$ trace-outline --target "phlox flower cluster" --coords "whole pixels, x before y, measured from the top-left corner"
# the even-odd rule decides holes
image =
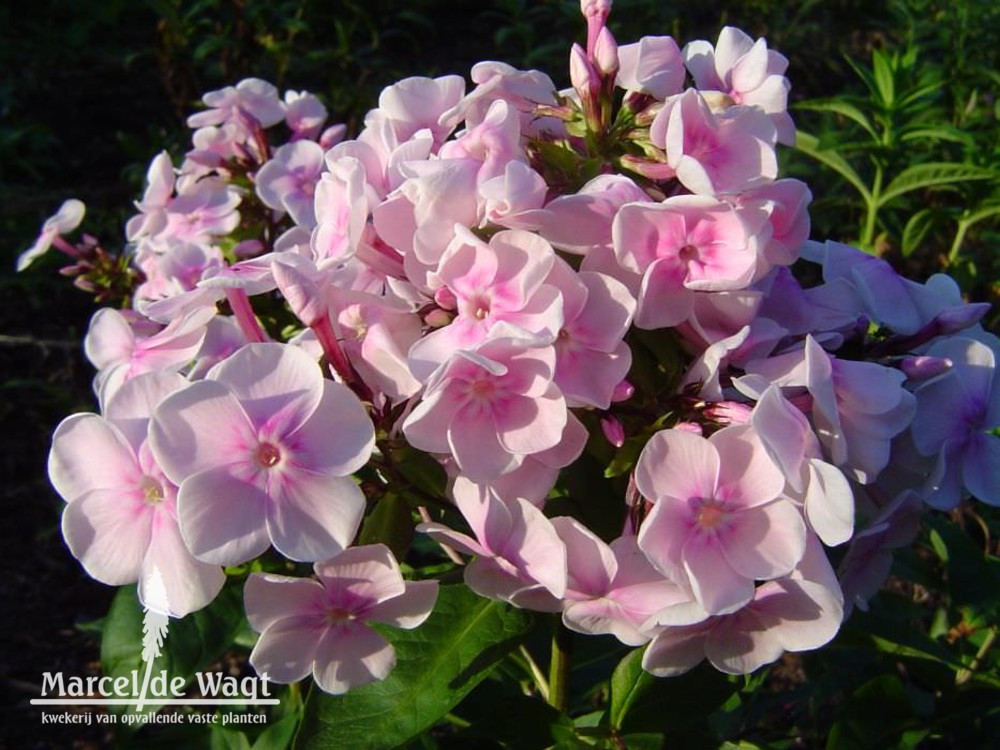
[[[318,98],[251,79],[203,96],[206,109],[190,117],[194,145],[178,166],[166,152],[155,157],[126,234],[135,283],[126,308],[98,310],[85,337],[101,414],[73,414],[56,429],[49,467],[51,482],[66,501],[63,536],[90,575],[113,586],[140,581],[154,565],[162,572],[174,616],[205,607],[224,585],[224,570],[258,560],[312,563],[315,578],[254,572],[246,582],[247,617],[261,636],[250,662],[280,682],[312,675],[322,689],[336,693],[387,676],[394,662],[393,647],[365,622],[417,628],[434,608],[436,583],[405,580],[388,546],[356,544],[367,514],[400,485],[414,453],[442,466],[449,479],[438,497],[408,489],[418,527],[464,566],[465,584],[482,596],[561,616],[566,628],[646,647],[642,666],[656,675],[678,675],[705,659],[725,673],[747,673],[787,652],[819,648],[833,638],[851,607],[864,607],[888,572],[889,549],[909,543],[923,505],[949,510],[970,496],[999,506],[1000,342],[978,325],[986,306],[964,303],[954,282],[942,275],[919,284],[901,277],[886,263],[845,245],[809,241],[808,186],[778,176],[776,147],[794,141],[784,57],[734,28],[682,47],[668,35],[619,46],[605,23],[611,3],[583,2],[589,41],[570,50],[569,88],[560,90],[545,73],[490,61],[474,65],[470,77],[407,78],[385,89],[354,139],[333,125]],[[23,267],[52,245],[70,254],[85,252],[62,238],[82,219],[83,206],[67,202],[20,261]],[[625,464],[600,492],[574,497],[574,473]],[[615,528],[590,528],[572,503],[613,503],[620,522]],[[815,266],[823,281],[803,287],[792,264]],[[839,571],[832,568],[826,549],[846,545]]]

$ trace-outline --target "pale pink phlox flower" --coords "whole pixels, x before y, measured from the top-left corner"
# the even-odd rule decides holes
[[[537,230],[547,221],[547,212],[542,209],[547,196],[548,187],[541,175],[523,162],[515,160],[507,163],[502,174],[482,182],[478,186],[479,194],[483,202],[483,216],[479,226],[493,224],[512,229]]]
[[[767,267],[792,265],[798,258],[800,249],[808,239],[811,226],[808,210],[812,195],[806,184],[796,179],[782,179],[742,192],[735,197],[735,205],[748,209],[754,208],[766,212],[770,235],[761,243],[762,257]]]
[[[957,506],[966,490],[986,504],[1000,506],[1000,437],[993,433],[1000,424],[1000,371],[997,367],[997,355],[1000,350],[1000,341],[990,334],[981,334],[983,340],[961,337],[940,339],[927,350],[927,355],[949,360],[952,368],[944,375],[916,387],[917,410],[912,425],[912,439],[920,455],[937,458],[933,479],[933,490],[925,500],[934,507],[947,510]]]
[[[521,144],[520,122],[517,111],[506,102],[499,100],[492,103],[483,121],[458,134],[456,138],[442,145],[437,155],[443,159],[473,159],[482,163],[477,175],[477,183],[481,183],[504,174],[506,165],[514,161],[527,162],[527,156]]]
[[[853,479],[864,484],[872,483],[889,462],[892,439],[908,427],[916,410],[916,402],[912,394],[904,389],[905,374],[874,362],[844,360],[827,353],[810,334],[802,347],[768,358],[747,363],[745,376],[734,381],[734,385],[746,395],[758,399],[772,382],[789,389],[805,387],[812,399],[811,420],[826,455]]]
[[[147,335],[136,329],[126,316],[112,308],[101,308],[92,318],[84,342],[85,354],[98,371],[94,379],[94,389],[101,403],[107,403],[113,394],[128,380],[143,373],[159,371],[179,371],[191,363],[201,346],[208,322],[215,316],[215,309],[201,307],[175,319],[160,331]]]
[[[250,656],[250,663],[257,672],[278,683],[295,683],[311,673],[319,689],[338,695],[368,683],[386,678],[396,664],[394,646],[367,624],[374,622],[408,630],[418,627],[432,612],[438,593],[438,581],[405,581],[391,551],[381,544],[349,548],[326,561],[314,563],[315,579],[253,572],[244,588],[245,607],[250,626],[261,634]]]
[[[562,294],[563,323],[554,342],[556,353],[556,368],[555,379],[570,406],[591,406],[602,409],[608,409],[615,388],[627,374],[632,362],[631,351],[623,339],[629,329],[635,309],[635,300],[624,285],[607,275],[588,271],[577,273],[562,259],[557,258],[546,281]]]
[[[821,343],[834,349],[839,348],[843,343],[845,336],[854,335],[861,319],[867,324],[863,304],[854,285],[843,277],[805,290],[786,267],[778,267],[754,285],[763,295],[759,315],[774,322],[787,331],[789,336],[802,336],[810,332]]]
[[[467,350],[458,350],[436,371],[427,383],[423,398],[406,419],[402,429],[409,443],[420,450],[453,456],[462,473],[477,482],[488,482],[516,468],[523,457],[541,453],[555,447],[561,440],[568,417],[565,399],[553,381],[555,366],[555,350],[548,343],[504,323],[497,323],[490,338]]]
[[[430,130],[436,147],[440,147],[454,128],[454,123],[442,122],[442,115],[459,103],[465,93],[465,80],[460,76],[448,75],[436,78],[412,77],[404,79],[384,89],[379,96],[378,109],[369,112],[365,119],[366,127],[372,118],[383,116],[390,122],[399,142],[407,141],[420,130]]]
[[[67,504],[62,521],[63,535],[69,548],[93,578],[111,585],[122,585],[138,581],[141,600],[152,569],[159,568],[165,583],[171,616],[181,617],[207,605],[220,590],[226,577],[220,567],[195,560],[184,544],[178,528],[176,512],[176,485],[165,476],[147,442],[148,417],[159,402],[188,383],[179,373],[155,372],[141,375],[124,384],[106,404],[104,416],[77,413],[64,420],[55,430],[48,466],[50,481]]]
[[[650,138],[653,144],[666,152],[667,162],[682,185],[695,194],[706,195],[735,194],[773,180],[777,177],[774,126],[765,114],[758,109],[746,107],[734,107],[719,113],[714,113],[703,97],[692,88],[668,101],[657,115],[650,128]]]
[[[464,582],[475,592],[485,597],[507,601],[518,606],[545,611],[560,611],[567,584],[566,548],[551,521],[536,507],[522,498],[503,501],[492,491],[460,478],[454,482],[452,493],[456,505],[472,531],[472,536],[456,531],[441,523],[423,523],[416,528],[438,541],[475,558],[464,567]]]
[[[615,257],[626,271],[642,275],[642,284],[638,294],[637,327],[651,329],[677,325],[691,315],[694,291],[722,291],[746,288],[752,282],[758,269],[758,227],[748,224],[745,216],[726,203],[710,197],[686,195],[669,198],[660,203],[632,203],[622,206],[615,217],[612,230]]]
[[[272,342],[247,345],[208,372],[207,377],[168,397],[155,412],[150,430],[153,450],[166,475],[178,485],[178,517],[185,542],[198,559],[225,565],[239,565],[264,552],[271,544],[286,557],[299,561],[321,560],[338,553],[351,544],[366,507],[363,494],[350,475],[366,463],[374,446],[374,428],[361,402],[346,386],[324,379],[316,361],[299,349]]]
[[[209,109],[189,116],[187,123],[190,128],[201,128],[207,126],[235,125],[249,133],[250,124],[247,119],[248,115],[258,125],[263,128],[271,127],[285,119],[285,107],[280,98],[277,89],[271,84],[256,78],[249,78],[241,81],[235,86],[230,86],[205,93],[201,99]]]
[[[839,579],[845,598],[845,617],[849,616],[854,607],[862,611],[868,611],[869,602],[878,592],[889,576],[893,560],[893,550],[911,544],[919,532],[921,516],[924,510],[922,499],[916,492],[908,490],[900,493],[884,508],[879,511],[853,538],[839,566]]]
[[[621,536],[608,545],[577,520],[567,517],[556,517],[551,522],[566,546],[568,576],[562,618],[567,627],[577,632],[594,635],[610,633],[627,646],[639,646],[649,641],[653,634],[645,624],[659,612],[686,610],[691,616],[682,620],[694,622],[708,617],[694,601],[690,592],[666,578],[652,566],[637,546],[634,536]]]
[[[588,182],[574,194],[557,196],[545,206],[538,232],[558,249],[577,254],[588,256],[598,249],[610,249],[612,245],[612,228],[615,215],[622,206],[629,203],[652,202],[648,195],[630,179],[621,175],[599,175]]]
[[[20,272],[24,270],[36,259],[48,251],[57,238],[72,231],[78,227],[83,220],[85,213],[85,204],[76,199],[69,199],[62,204],[56,213],[45,221],[39,235],[32,246],[20,254],[16,262],[16,271]]]
[[[802,502],[806,518],[811,528],[826,545],[834,546],[849,540],[853,534],[855,510],[854,497],[848,480],[839,469],[823,460],[820,443],[804,414],[783,397],[779,386],[772,383],[761,396],[751,416],[751,422],[769,456],[782,471],[787,483],[786,492],[789,496]]]
[[[135,241],[143,237],[154,236],[158,234],[165,228],[167,220],[166,210],[173,198],[176,180],[176,175],[170,155],[164,150],[152,160],[147,170],[146,185],[142,200],[135,204],[140,212],[126,223],[126,236],[128,240]]]
[[[777,131],[779,142],[792,146],[795,141],[795,125],[787,111],[787,100],[790,84],[784,75],[789,61],[777,51],[768,49],[766,40],[762,38],[755,41],[739,29],[727,26],[722,29],[715,47],[703,40],[688,42],[683,51],[684,61],[698,88],[703,91],[715,91],[725,95],[736,105],[756,106],[769,115]]]
[[[831,568],[819,544],[811,540],[801,563],[790,575],[764,583],[755,589],[753,599],[742,609],[695,625],[664,628],[647,648],[643,656],[643,669],[657,676],[665,677],[683,674],[706,658],[717,669],[728,674],[747,674],[778,659],[784,652],[799,652],[820,648],[835,636],[843,619],[843,597]]]
[[[202,380],[209,370],[217,364],[226,359],[248,343],[247,339],[233,317],[217,315],[208,322],[204,339],[187,374],[189,380]]]
[[[287,212],[296,224],[309,228],[315,227],[314,195],[324,167],[324,149],[314,142],[309,140],[298,140],[281,145],[274,153],[271,159],[258,170],[255,177],[255,186],[257,195],[265,205],[274,210]]]
[[[364,382],[376,391],[382,393],[391,401],[405,400],[418,392],[423,383],[415,377],[408,364],[408,353],[422,335],[422,323],[418,315],[390,297],[380,297],[367,293],[338,288],[331,285],[326,292],[341,338],[342,349]]]
[[[519,114],[521,132],[527,137],[537,137],[544,134],[557,135],[565,133],[564,123],[554,117],[540,116],[535,112],[539,106],[556,106],[556,87],[547,74],[536,70],[521,71],[503,62],[483,61],[474,65],[471,71],[471,78],[477,87],[440,117],[441,124],[454,127],[464,120],[467,127],[474,127],[483,121],[493,102],[501,100],[513,106]]]
[[[146,280],[135,289],[134,297],[137,302],[168,298],[195,289],[198,283],[206,274],[223,266],[224,261],[221,249],[217,246],[201,242],[196,243],[173,239],[160,242],[140,242],[135,255],[135,263],[144,273]]]
[[[686,73],[680,48],[671,36],[644,36],[636,43],[618,46],[619,68],[616,81],[616,85],[628,91],[640,92],[661,101],[682,92]]]
[[[237,209],[241,202],[240,191],[218,177],[207,177],[196,181],[189,182],[178,186],[178,193],[166,207],[166,221],[158,233],[150,236],[150,240],[165,240],[167,237],[190,242],[209,241],[213,238],[230,234],[239,226],[240,215]]]
[[[407,162],[400,167],[406,178],[400,187],[372,210],[374,226],[379,237],[403,255],[406,277],[415,285],[425,291],[432,291],[429,276],[435,272],[446,250],[456,236],[456,226],[473,227],[480,225],[483,203],[479,196],[477,176],[481,163],[473,159],[450,159],[446,160]]]
[[[638,545],[657,569],[672,580],[692,590],[698,603],[710,614],[725,614],[738,610],[754,597],[754,580],[768,580],[787,575],[803,557],[807,533],[800,512],[793,503],[782,495],[786,479],[768,456],[751,426],[740,425],[723,428],[707,439],[683,430],[664,430],[655,434],[643,449],[635,470],[636,487],[653,506],[638,532]]]
[[[362,238],[375,197],[365,178],[365,171],[361,162],[352,157],[344,156],[334,159],[328,153],[326,160],[328,171],[322,174],[315,188],[314,203],[316,224],[312,234],[311,243],[314,258],[318,266],[322,267],[343,262],[355,253]]]
[[[192,136],[192,149],[185,154],[185,159],[181,167],[182,174],[200,177],[215,171],[225,174],[228,170],[227,162],[231,160],[254,161],[259,157],[257,146],[247,142],[248,134],[244,126],[228,122],[220,127],[208,126],[197,129]]]
[[[410,366],[417,378],[424,380],[458,349],[467,349],[484,340],[494,326],[503,321],[553,341],[563,324],[562,299],[559,290],[545,281],[555,261],[555,253],[547,241],[535,234],[520,230],[503,230],[493,235],[487,244],[463,227],[455,227],[455,240],[448,247],[436,273],[439,285],[434,298],[444,301],[455,316],[450,324],[432,332],[414,344],[409,353]]]
[[[292,132],[291,142],[305,139],[315,141],[319,135],[328,116],[328,112],[320,100],[314,95],[306,91],[298,92],[289,89],[284,95],[285,112],[284,117],[286,124]],[[330,148],[333,144],[324,145],[325,150]]]

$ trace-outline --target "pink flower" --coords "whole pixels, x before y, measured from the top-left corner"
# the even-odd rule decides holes
[[[843,619],[843,598],[831,569],[818,543],[810,543],[800,566],[788,576],[762,584],[754,590],[752,601],[735,613],[714,617],[695,625],[664,628],[647,648],[643,656],[643,669],[657,676],[675,676],[685,673],[706,658],[720,671],[730,674],[747,674],[766,664],[777,660],[785,651],[796,652],[816,649],[828,643],[836,634]]]
[[[353,688],[387,677],[395,665],[395,652],[391,644],[366,623],[375,622],[409,630],[418,627],[430,615],[437,597],[437,581],[404,582],[397,562],[387,547],[378,544],[347,549],[325,562],[315,562],[314,570],[318,580],[254,572],[248,579],[244,591],[245,606],[250,626],[261,634],[250,656],[251,664],[259,674],[279,683],[294,683],[311,673],[317,685],[327,693],[342,694]]]
[[[328,115],[326,108],[316,96],[307,92],[298,92],[289,90],[285,92],[284,98],[285,110],[285,121],[292,133],[292,141],[303,139],[314,140],[319,136]],[[330,143],[323,148],[329,148],[334,144]]]
[[[559,444],[567,421],[567,407],[562,393],[554,383],[555,355],[553,348],[530,338],[501,335],[504,331],[468,350],[460,350],[438,369],[428,384],[422,400],[403,423],[403,431],[409,443],[416,448],[433,453],[453,455],[461,471],[474,481],[490,481],[514,469],[524,457],[543,452]]]
[[[238,565],[264,552],[271,543],[285,556],[295,560],[318,560],[337,554],[351,543],[364,511],[364,496],[349,475],[368,462],[374,442],[374,429],[360,401],[344,386],[324,379],[316,362],[301,350],[278,344],[249,344],[210,371],[206,378],[166,398],[154,415],[150,433],[153,450],[166,475],[179,486],[178,509],[181,531],[190,550],[200,559],[224,565]]]
[[[667,102],[651,125],[650,138],[653,144],[665,150],[669,166],[673,168],[682,185],[696,194],[709,195],[736,193],[775,179],[777,175],[777,162],[774,148],[775,136],[774,126],[764,113],[752,108],[734,108],[718,114],[714,113],[701,95],[693,89],[688,89],[685,93]]]
[[[257,193],[264,205],[276,210],[287,211],[296,224],[310,228],[315,225],[314,194],[324,166],[324,150],[317,144],[308,140],[300,140],[283,145],[277,149],[272,158],[260,168],[255,179]]]
[[[448,305],[455,310],[455,317],[449,325],[432,332],[414,345],[410,352],[410,363],[415,375],[424,380],[457,349],[467,349],[484,340],[497,322],[504,321],[552,340],[563,324],[559,290],[545,282],[555,260],[553,249],[543,238],[522,230],[503,230],[492,236],[488,245],[466,230],[457,227],[455,240],[449,247],[436,274],[441,286],[436,297],[447,298]]]
[[[798,509],[781,495],[785,478],[767,456],[750,426],[734,426],[722,429],[707,439],[678,429],[657,432],[642,451],[635,472],[636,485],[642,495],[654,505],[639,532],[638,545],[658,570],[677,582],[690,587],[700,605],[713,615],[737,611],[754,597],[754,580],[769,580],[788,574],[803,556],[807,532]]]
[[[636,646],[649,642],[654,632],[644,626],[654,615],[668,611],[674,613],[687,612],[691,617],[680,617],[685,622],[696,622],[708,616],[694,601],[690,592],[664,576],[652,566],[637,546],[634,536],[622,536],[608,545],[575,519],[557,516],[551,521],[566,546],[568,578],[562,619],[567,627],[580,633],[597,634],[610,633],[627,645]]]
[[[776,51],[768,49],[766,40],[762,38],[755,42],[743,32],[733,27],[726,27],[721,31],[715,48],[708,41],[695,41],[686,45],[683,51],[685,64],[692,74],[697,87],[703,91],[716,91],[725,95],[736,105],[756,106],[769,115],[777,130],[779,142],[791,145],[795,140],[794,124],[787,112],[787,98],[790,85],[784,74],[789,61]]]
[[[239,82],[235,87],[231,86],[205,93],[202,98],[204,103],[209,109],[190,116],[187,121],[188,127],[195,128],[233,123],[241,127],[247,127],[246,116],[250,116],[260,126],[266,128],[281,122],[285,116],[285,109],[274,86],[260,79],[250,78]]]
[[[178,527],[176,505],[177,486],[162,471],[146,440],[150,413],[167,396],[187,384],[182,376],[170,373],[149,373],[130,380],[107,403],[105,415],[75,414],[63,421],[55,431],[48,467],[51,483],[67,503],[61,524],[68,547],[92,577],[106,584],[121,585],[138,581],[140,599],[154,567],[162,573],[172,616],[182,617],[207,605],[221,589],[225,577],[220,567],[196,560],[184,545]]]
[[[442,114],[459,103],[465,92],[465,81],[461,76],[449,75],[433,79],[422,77],[412,77],[404,79],[384,89],[380,94],[378,111],[387,118],[400,142],[408,140],[421,129],[430,129],[436,145],[442,144],[453,127],[442,123]],[[366,115],[366,124],[373,114]]]
[[[616,84],[629,91],[641,92],[661,101],[682,92],[685,75],[685,70],[680,50],[675,40],[669,36],[644,36],[637,43],[618,46],[619,67]]]
[[[571,406],[592,406],[607,410],[615,388],[627,374],[632,362],[631,351],[623,339],[630,325],[635,307],[635,300],[624,285],[607,275],[586,271],[576,274],[565,261],[558,258],[547,280],[562,294],[564,321],[554,344],[556,351],[556,381]]]
[[[452,492],[456,505],[472,530],[473,536],[458,532],[441,523],[423,523],[416,528],[437,540],[475,558],[464,569],[465,583],[480,595],[543,611],[559,611],[567,587],[566,549],[551,521],[536,507],[522,498],[505,501],[488,488],[477,486],[463,477],[455,481]]]
[[[45,221],[41,232],[32,247],[20,254],[16,264],[16,270],[20,272],[24,270],[38,257],[44,254],[61,235],[66,234],[77,228],[83,220],[85,213],[85,206],[81,201],[74,199],[69,199],[62,204],[56,214]]]
[[[643,275],[639,293],[636,326],[646,329],[674,326],[685,320],[692,312],[695,291],[721,291],[745,288],[753,280],[758,268],[757,238],[742,216],[731,205],[709,197],[684,195],[669,198],[661,203],[630,203],[622,207],[615,217],[612,232],[616,259],[626,271]]]

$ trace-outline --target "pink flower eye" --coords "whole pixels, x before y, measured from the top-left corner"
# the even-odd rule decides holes
[[[276,446],[270,443],[264,442],[259,445],[255,453],[255,459],[262,468],[271,468],[277,465],[281,459],[281,452]]]
[[[703,500],[696,514],[696,523],[703,531],[713,531],[717,529],[726,521],[728,514],[725,508],[720,504],[713,500]]]
[[[140,482],[140,487],[143,493],[145,501],[149,504],[154,505],[163,501],[164,497],[164,492],[161,484],[155,479],[145,475]]]

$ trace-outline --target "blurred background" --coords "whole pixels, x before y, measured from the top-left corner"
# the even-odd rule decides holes
[[[38,692],[42,671],[97,673],[99,622],[114,591],[87,578],[63,546],[59,530],[61,502],[44,480],[49,437],[58,420],[72,412],[95,409],[81,344],[94,304],[58,273],[58,252],[15,275],[14,260],[35,238],[42,223],[69,196],[87,203],[84,231],[98,237],[107,249],[122,249],[124,223],[140,193],[147,164],[164,146],[178,159],[191,138],[183,122],[205,92],[255,75],[284,89],[307,90],[322,97],[334,122],[345,122],[353,134],[383,87],[407,75],[463,74],[477,61],[491,59],[548,72],[558,86],[567,86],[569,43],[584,40],[585,27],[574,0],[481,0],[474,2],[367,0],[38,0],[0,5],[0,467],[0,560],[0,677],[5,695],[0,718],[0,747],[101,747],[105,741],[99,728],[41,727],[26,701]],[[1000,258],[1000,133],[996,92],[1000,83],[1000,6],[991,0],[716,0],[692,3],[616,0],[609,25],[621,44],[651,33],[714,41],[723,25],[735,25],[789,57],[793,115],[806,136],[803,151],[784,150],[784,173],[807,180],[813,192],[813,236],[855,243],[886,258],[917,280],[943,270],[955,276],[971,300],[997,302]],[[956,728],[949,741],[925,747],[969,747]],[[976,540],[991,542],[989,524]],[[959,516],[958,525],[978,525]]]

